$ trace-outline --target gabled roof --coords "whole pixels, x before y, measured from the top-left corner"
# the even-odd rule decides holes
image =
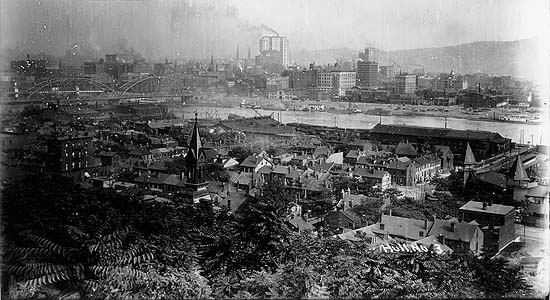
[[[270,165],[264,165],[266,166],[262,166],[257,172],[257,173],[264,174],[270,174],[272,171],[272,166]]]
[[[345,157],[348,158],[355,158],[355,159],[359,157],[360,154],[358,150],[350,150],[346,155]]]
[[[327,162],[323,163],[316,164],[311,168],[312,170],[317,172],[328,171],[334,166],[334,163],[325,163]]]
[[[330,150],[329,148],[325,146],[321,146],[316,148],[313,154],[313,157],[316,159],[323,155],[327,157],[330,155]]]
[[[466,222],[459,222],[455,219],[447,220],[436,219],[429,232],[429,234],[437,237],[441,235],[450,240],[457,241],[469,242],[474,238],[476,231],[480,228],[476,225],[470,224]],[[451,224],[453,224],[454,230]]]
[[[254,168],[264,159],[261,157],[256,157],[258,156],[251,154],[253,155],[250,155],[238,166],[243,167],[249,167]]]
[[[433,222],[431,221],[413,219],[400,217],[396,216],[382,215],[381,219],[373,229],[374,233],[382,234],[386,234],[402,237],[404,236],[407,239],[418,240],[428,235],[428,232]],[[380,224],[384,224],[384,229],[380,229]],[[425,222],[429,223],[426,230],[425,226]],[[424,232],[424,236],[420,236],[420,232]]]
[[[272,173],[277,174],[288,174],[290,169],[291,168],[287,166],[277,165],[273,168]]]
[[[288,222],[296,228],[300,230],[300,231],[307,230],[312,230],[316,228],[311,224],[307,222],[300,216],[295,216],[295,217],[289,220]]]
[[[383,124],[377,124],[372,128],[371,133],[380,134],[397,134],[407,136],[442,138],[469,140],[492,141],[504,141],[507,140],[499,134],[494,132],[485,131],[459,130],[444,128],[426,127],[403,125]]]

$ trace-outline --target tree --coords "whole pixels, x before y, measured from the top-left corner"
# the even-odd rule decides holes
[[[248,156],[252,154],[252,152],[250,148],[246,148],[238,146],[233,148],[228,152],[228,156],[231,157],[235,158],[239,163],[242,163]]]
[[[62,297],[74,294],[78,294],[82,297],[94,294],[96,290],[101,289],[106,275],[124,273],[128,282],[144,275],[137,268],[143,263],[153,258],[152,254],[147,252],[144,248],[136,246],[124,249],[130,229],[125,227],[110,233],[106,234],[101,230],[92,234],[88,234],[73,226],[67,226],[66,235],[57,239],[65,242],[60,242],[30,233],[24,233],[24,240],[29,243],[11,248],[7,254],[7,263],[3,269],[9,274],[14,275],[19,287],[32,293],[50,287],[61,292]]]
[[[228,172],[224,169],[222,165],[215,163],[209,163],[205,165],[204,169],[206,180],[211,181],[216,181],[225,182],[229,181],[229,176]]]
[[[186,169],[186,161],[184,157],[176,157],[175,159],[170,162],[165,162],[165,167],[167,168],[167,172],[170,174],[182,174]]]
[[[362,200],[361,204],[355,206],[350,209],[359,216],[362,216],[362,221],[368,224],[372,224],[378,221],[379,216],[380,212],[380,209],[384,202],[381,198],[370,198]]]

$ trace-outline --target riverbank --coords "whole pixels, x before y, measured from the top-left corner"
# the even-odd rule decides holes
[[[341,101],[310,101],[256,98],[237,97],[214,95],[216,96],[206,96],[202,99],[191,100],[185,105],[193,105],[209,107],[238,108],[243,100],[248,104],[256,105],[264,110],[275,111],[308,111],[310,106],[317,106],[324,105],[324,111],[336,114],[350,114],[350,108],[355,108],[355,114],[362,114],[374,116],[391,116],[426,117],[445,117],[476,121],[489,121],[508,122],[498,120],[500,116],[515,114],[522,114],[532,117],[543,117],[542,109],[532,109],[526,112],[522,112],[516,109],[500,108],[485,109],[477,111],[467,110],[460,106],[409,105],[384,104],[376,103],[352,103]],[[508,123],[519,123],[512,121]]]

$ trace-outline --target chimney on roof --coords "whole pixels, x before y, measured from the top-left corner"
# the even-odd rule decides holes
[[[491,198],[488,203],[488,206],[492,206],[493,204],[493,199]]]
[[[389,216],[392,216],[392,210],[390,208],[389,212]]]
[[[455,223],[453,222],[451,222],[450,225],[450,232],[454,232],[455,227]]]
[[[428,230],[428,218],[425,218],[424,221],[424,229],[427,230]]]
[[[442,244],[444,244],[445,240],[444,236],[442,235],[444,234],[439,234],[438,238],[438,242]]]
[[[305,214],[304,212],[303,218],[305,222],[308,222],[309,217],[309,213],[307,211]]]
[[[482,206],[483,204],[482,208],[483,210],[487,210],[487,206],[488,206],[487,202],[483,202]]]

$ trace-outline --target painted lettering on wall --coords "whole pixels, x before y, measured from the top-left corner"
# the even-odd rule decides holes
[[[439,255],[445,253],[439,244],[432,244],[431,249],[422,244],[410,243],[411,244],[397,243],[391,243],[393,244],[381,245],[378,247],[381,252],[386,253],[422,253],[422,252],[426,253],[430,251],[430,250]]]

